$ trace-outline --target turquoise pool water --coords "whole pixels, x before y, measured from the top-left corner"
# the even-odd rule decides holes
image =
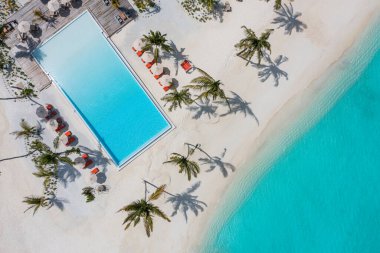
[[[33,56],[37,59],[39,63],[61,89],[111,156],[117,165],[121,165],[132,157],[149,144],[171,128],[170,124],[151,99],[103,35],[101,29],[89,13],[86,12],[33,52]],[[68,122],[74,125],[75,122]]]
[[[275,162],[264,176],[250,191],[242,203],[222,224],[219,231],[212,231],[213,238],[206,246],[205,252],[235,253],[242,252],[266,253],[271,252],[314,252],[323,253],[380,252],[380,49],[355,83],[322,119],[299,139]]]

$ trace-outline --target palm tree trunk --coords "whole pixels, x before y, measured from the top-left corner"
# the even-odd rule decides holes
[[[0,100],[8,100],[21,99],[25,98],[25,96],[20,96],[22,97],[16,97],[4,98],[0,98]]]
[[[143,180],[145,185],[145,201],[146,199],[146,192],[147,194],[146,184],[148,184],[152,186],[157,189],[160,188],[155,185],[145,180]],[[176,196],[166,191],[163,191],[166,193],[174,197]]]
[[[213,160],[213,158],[206,152],[202,149],[201,149],[199,144],[199,147],[197,143],[197,145],[194,145],[189,143],[185,143],[185,145],[192,147],[195,149],[199,150],[200,151],[206,155],[209,159]]]
[[[20,158],[24,158],[29,156],[36,152],[38,150],[34,150],[34,151],[28,153],[24,155],[17,156],[1,159],[0,158],[0,162],[7,161],[7,160],[11,160]]]

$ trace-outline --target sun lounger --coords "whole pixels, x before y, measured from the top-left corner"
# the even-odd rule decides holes
[[[141,57],[144,52],[142,49],[141,51],[137,51],[137,56],[140,57]]]
[[[119,16],[121,15],[115,15],[115,18],[120,25],[124,23],[123,19]]]
[[[93,163],[94,162],[90,159],[86,161],[84,166],[83,169],[85,169]]]
[[[54,130],[57,132],[59,132],[65,128],[67,126],[63,123],[62,123],[60,124],[59,124],[57,128]]]
[[[84,159],[88,159],[89,158],[88,154],[84,153],[84,155],[83,153],[81,157]]]
[[[71,131],[67,131],[65,134],[65,136],[69,137],[73,134],[72,133]]]
[[[159,75],[154,75],[154,78],[157,80],[164,74],[162,73]]]
[[[154,60],[151,62],[146,64],[146,67],[149,69],[152,67],[155,62],[155,60]]]
[[[57,111],[55,110],[50,110],[48,114],[45,118],[45,120],[49,120],[53,118],[57,115]]]
[[[181,67],[186,71],[184,72],[189,72],[193,67],[189,61],[188,60],[184,60],[181,64]]]
[[[63,121],[62,117],[58,117],[56,120],[58,124],[62,124],[63,122]]]
[[[95,174],[99,173],[99,169],[98,168],[94,168],[91,172],[91,174],[97,175]]]
[[[52,110],[54,108],[53,105],[49,104],[46,104],[45,107],[47,110]]]
[[[69,146],[70,145],[75,141],[75,137],[74,136],[70,136],[68,139],[67,144],[66,142],[65,146]]]
[[[167,86],[164,86],[163,89],[166,93],[172,86],[173,85],[171,85]]]
[[[135,47],[132,46],[132,50],[136,52],[137,50],[136,51]]]

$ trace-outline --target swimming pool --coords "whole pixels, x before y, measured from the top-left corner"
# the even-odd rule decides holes
[[[136,77],[123,61],[107,39],[103,34],[101,29],[89,12],[86,11],[76,19],[35,50],[33,55],[39,64],[70,101],[75,108],[117,165],[120,166],[124,164],[172,128],[172,125],[139,82]]]

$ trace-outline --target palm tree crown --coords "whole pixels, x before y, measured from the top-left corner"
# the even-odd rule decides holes
[[[213,101],[214,100],[220,99],[224,101],[229,105],[228,99],[224,91],[221,87],[223,85],[220,80],[215,80],[208,74],[204,71],[198,68],[198,71],[201,72],[202,76],[196,78],[191,81],[192,85],[186,85],[185,88],[190,88],[195,90],[202,91],[201,94],[198,95],[197,99],[201,99],[209,100],[211,97]]]
[[[170,102],[169,111],[175,110],[179,107],[180,108],[182,108],[182,103],[186,105],[189,105],[193,103],[194,102],[191,97],[191,95],[189,91],[189,89],[183,89],[179,91],[176,89],[175,88],[172,92],[168,93],[162,98],[160,99],[166,102],[165,105]]]
[[[155,61],[157,62],[159,55],[160,49],[166,52],[168,52],[172,51],[171,47],[168,43],[167,39],[166,38],[166,34],[161,34],[161,32],[157,31],[156,32],[150,31],[148,35],[144,35],[142,39],[145,43],[145,45],[143,48],[144,51],[148,51],[148,50],[153,52]]]
[[[267,30],[266,32],[262,33],[260,37],[258,38],[254,32],[250,29],[245,26],[241,26],[244,30],[245,34],[246,37],[240,40],[241,41],[234,46],[240,51],[236,55],[240,56],[246,60],[247,60],[247,64],[245,65],[248,65],[252,58],[255,54],[256,53],[258,58],[258,62],[260,65],[262,59],[267,51],[271,52],[271,46],[269,42],[268,41],[270,35],[273,30]]]
[[[165,213],[161,211],[158,207],[152,204],[151,201],[156,200],[160,197],[165,190],[165,184],[156,190],[153,194],[151,194],[148,200],[144,199],[137,200],[126,206],[120,209],[119,212],[124,211],[128,213],[128,216],[124,219],[123,225],[126,223],[125,230],[129,228],[132,223],[134,227],[142,220],[143,220],[146,233],[149,238],[152,231],[153,233],[153,216],[157,216],[170,222],[170,220]]]
[[[23,120],[21,120],[20,124],[21,130],[16,131],[11,134],[14,134],[16,137],[16,139],[21,138],[29,139],[31,137],[35,137],[39,136],[39,134],[40,130],[35,126],[31,126],[27,121]]]
[[[180,173],[184,172],[187,176],[188,180],[190,181],[192,176],[197,177],[197,174],[201,173],[200,172],[200,168],[197,162],[193,161],[192,161],[188,158],[194,153],[195,149],[189,146],[188,147],[188,151],[186,156],[176,153],[172,153],[168,161],[164,162],[165,163],[169,163],[177,165],[179,168],[179,173]]]
[[[214,9],[216,5],[217,1],[215,0],[201,0],[198,2],[200,2],[206,7],[209,12],[212,12]]]
[[[281,8],[282,0],[275,0],[274,8],[275,10],[279,10]],[[266,2],[269,2],[271,0],[266,0]]]
[[[29,205],[29,206],[24,212],[28,211],[30,209],[34,208],[33,212],[33,216],[37,211],[38,209],[42,207],[46,207],[49,206],[49,201],[48,199],[44,197],[31,196],[29,197],[25,197],[23,201],[25,203]]]

